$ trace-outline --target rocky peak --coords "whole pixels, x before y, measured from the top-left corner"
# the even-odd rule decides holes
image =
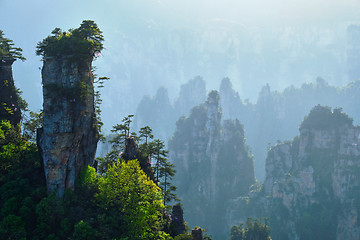
[[[331,110],[330,108],[317,105],[313,108],[300,126],[300,135],[291,141],[278,144],[270,149],[266,161],[266,178],[261,191],[251,197],[252,211],[249,215],[269,216],[272,229],[272,237],[278,239],[360,239],[359,211],[358,204],[360,200],[358,192],[360,188],[360,181],[358,175],[360,167],[360,128],[352,125],[352,119],[338,109]],[[264,209],[254,214],[254,209]]]
[[[206,102],[192,109],[190,116],[180,118],[177,123],[177,128],[175,134],[169,142],[169,155],[171,160],[175,165],[177,169],[177,175],[174,177],[178,187],[178,195],[182,200],[184,206],[186,218],[190,224],[195,224],[203,226],[211,232],[216,239],[221,239],[225,237],[227,233],[224,219],[225,211],[225,203],[233,197],[246,193],[250,185],[254,183],[254,171],[252,158],[249,153],[245,143],[243,127],[238,120],[226,120],[222,125],[219,92],[211,91]],[[213,218],[217,218],[221,223],[214,224]]]
[[[199,76],[197,76],[185,84],[181,85],[179,96],[174,105],[176,110],[181,114],[188,114],[190,109],[194,106],[200,104],[205,101],[206,97],[206,90],[205,81]]]
[[[74,59],[69,56],[63,56],[58,58],[52,57],[45,58],[42,70],[42,79],[44,99],[43,107],[44,113],[44,123],[42,133],[39,139],[39,148],[41,149],[48,191],[51,192],[56,189],[59,196],[62,196],[66,188],[74,189],[75,180],[84,167],[93,163],[95,155],[98,138],[98,133],[95,124],[94,93],[93,86],[94,79],[91,64],[93,59],[91,56],[78,59]]]
[[[244,109],[242,108],[244,107],[239,95],[233,88],[232,84],[229,78],[225,78],[221,81],[220,88],[220,93],[221,107],[223,111],[223,115],[225,119],[229,118],[234,119],[238,116],[240,116]]]
[[[211,136],[211,137],[219,131],[218,127],[221,121],[221,116],[220,99],[219,95],[217,91],[211,91],[208,96],[208,98],[206,102],[207,118],[206,126]]]

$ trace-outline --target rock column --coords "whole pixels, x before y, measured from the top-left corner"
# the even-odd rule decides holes
[[[75,180],[84,167],[93,163],[95,156],[96,148],[98,140],[98,132],[96,127],[93,84],[94,78],[91,70],[92,56],[80,59],[73,59],[69,57],[49,58],[45,58],[42,73],[42,79],[44,99],[43,107],[44,115],[44,123],[38,143],[43,159],[48,192],[53,192],[56,188],[58,196],[62,196],[66,188],[74,189]]]
[[[0,58],[0,120],[9,120],[13,126],[17,126],[20,122],[21,118],[21,114],[19,106],[18,95],[14,83],[12,72],[12,65],[15,59],[7,58]]]

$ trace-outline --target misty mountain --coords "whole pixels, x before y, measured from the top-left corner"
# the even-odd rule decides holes
[[[223,239],[228,235],[225,217],[227,202],[236,197],[246,194],[249,188],[255,181],[253,164],[253,160],[249,153],[245,140],[243,127],[238,120],[228,120],[222,121],[221,111],[218,92],[212,90],[208,96],[207,100],[203,103],[192,108],[190,113],[187,117],[182,117],[177,121],[174,135],[169,142],[169,158],[176,166],[177,173],[174,179],[175,183],[178,187],[177,193],[183,204],[185,216],[191,226],[199,224],[207,229],[212,234],[215,239]]]
[[[277,144],[269,149],[266,161],[266,176],[264,184],[252,189],[247,196],[234,199],[228,206],[227,218],[229,226],[245,220],[243,216],[262,217],[270,217],[271,236],[275,239],[359,239],[359,188],[360,184],[358,175],[359,165],[359,137],[360,131],[359,126],[354,126],[351,118],[339,109],[333,109],[317,105],[313,108],[300,125],[299,130],[300,134],[291,140]]]
[[[255,171],[257,179],[261,181],[264,179],[265,167],[265,160],[268,147],[275,144],[279,141],[293,138],[297,133],[298,125],[313,106],[319,104],[334,107],[339,107],[354,117],[355,123],[359,123],[360,119],[360,114],[357,107],[360,103],[360,81],[354,81],[343,87],[337,87],[330,85],[322,78],[317,78],[316,83],[312,83],[304,84],[300,87],[291,86],[280,92],[271,90],[270,85],[265,85],[260,92],[257,100],[254,104],[247,99],[241,98],[240,94],[234,90],[231,82],[229,78],[224,78],[221,83],[219,92],[220,96],[220,102],[222,113],[224,119],[237,119],[244,125],[245,135],[255,160]],[[176,119],[183,115],[189,114],[179,106],[179,102],[187,101],[187,108],[191,108],[192,102],[196,104],[204,97],[205,89],[205,84],[200,82],[197,84],[192,80],[185,85],[181,89],[192,89],[191,94],[189,95],[180,94],[175,103],[170,105],[167,97],[164,101],[159,101],[159,93],[151,100],[146,100],[150,97],[144,97],[135,114],[134,125],[136,129],[146,125],[153,126],[154,132],[164,139],[170,139],[174,132]],[[156,116],[154,119],[148,116]],[[164,105],[165,103],[167,107],[160,107]],[[166,91],[162,89],[160,92]]]

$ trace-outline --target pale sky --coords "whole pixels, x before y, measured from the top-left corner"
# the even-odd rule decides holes
[[[340,32],[344,34],[346,27],[350,24],[360,24],[360,0],[217,0],[81,0],[0,0],[0,29],[4,31],[5,36],[13,40],[16,45],[23,48],[27,62],[14,64],[14,73],[17,84],[24,92],[24,97],[30,102],[30,106],[41,107],[42,100],[40,69],[42,63],[39,57],[35,56],[35,47],[38,41],[46,37],[56,26],[65,30],[78,27],[83,19],[93,19],[103,31],[106,40],[104,44],[108,52],[104,52],[105,58],[97,61],[100,66],[104,60],[103,66],[99,71],[109,68],[109,55],[113,54],[120,61],[125,61],[115,48],[122,44],[119,39],[125,35],[131,35],[134,39],[146,38],[146,31],[148,27],[159,27],[159,40],[164,41],[161,37],[162,32],[174,29],[186,29],[190,28],[201,29],[213,27],[216,21],[222,24],[230,23],[231,31],[238,32],[237,27],[246,28],[246,32],[253,32],[258,31],[266,35],[264,30],[273,29],[277,32],[286,33],[287,31],[276,31],[279,29],[289,29],[289,33],[300,30],[305,29],[305,33],[310,28],[315,28],[317,33],[326,39],[326,33],[332,37],[339,29],[332,30],[341,24]],[[237,83],[232,79],[237,90],[241,89],[240,76]],[[116,69],[104,73],[111,76]],[[199,72],[195,74],[204,76],[206,72]],[[186,75],[185,80],[194,76]],[[213,82],[212,86],[217,86],[218,82]],[[160,86],[154,86],[152,92]],[[331,42],[331,38],[323,40]],[[316,77],[310,75],[311,80]],[[183,69],[185,75],[187,69]]]

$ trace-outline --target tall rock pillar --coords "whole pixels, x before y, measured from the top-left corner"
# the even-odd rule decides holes
[[[94,77],[91,70],[91,66],[93,58],[89,56],[79,59],[74,59],[70,57],[45,58],[42,73],[42,79],[44,99],[43,107],[44,115],[44,121],[43,128],[40,134],[38,144],[41,150],[44,166],[48,192],[53,192],[56,188],[58,196],[62,196],[66,188],[73,189],[76,178],[84,167],[93,163],[95,155],[98,138],[98,132],[96,128],[93,85],[94,81]]]
[[[18,95],[14,83],[12,72],[12,65],[15,59],[11,58],[0,58],[0,120],[9,120],[13,126],[17,126],[20,122],[21,118],[21,114],[19,106]]]

